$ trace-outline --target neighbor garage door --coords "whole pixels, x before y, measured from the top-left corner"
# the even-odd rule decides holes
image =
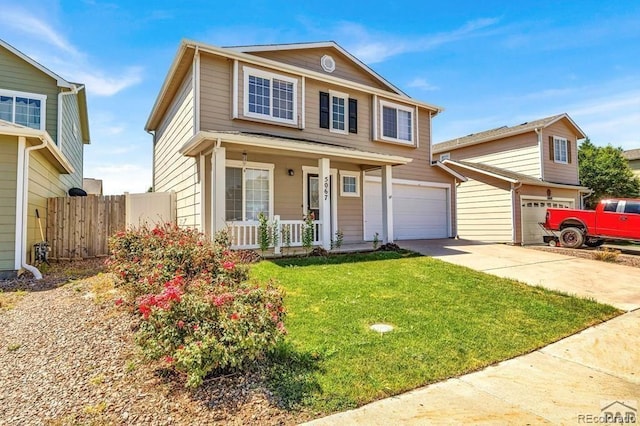
[[[539,223],[545,221],[546,212],[547,208],[574,208],[574,200],[541,200],[522,198],[521,205],[522,237],[522,244],[538,244],[543,242],[544,231]]]
[[[400,240],[444,238],[449,236],[448,202],[447,189],[420,184],[393,183],[394,239]],[[364,194],[365,210],[365,240],[372,240],[376,231],[382,240],[382,215],[381,182],[366,180]]]

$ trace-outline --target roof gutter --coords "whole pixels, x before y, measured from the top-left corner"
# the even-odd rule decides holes
[[[80,90],[84,89],[84,85],[79,86],[72,84],[71,90],[65,92],[61,90],[58,94],[58,106],[57,129],[57,144],[58,148],[62,151],[62,130],[61,132],[62,126],[62,111],[63,113],[62,102],[63,96],[77,95]]]
[[[18,165],[16,208],[16,237],[15,260],[16,269],[24,269],[32,273],[37,281],[42,279],[42,274],[37,268],[31,265],[27,264],[26,258],[27,240],[28,204],[28,193],[30,152],[45,148],[48,144],[47,138],[40,138],[41,144],[29,147],[26,147],[26,137],[20,136],[18,139]]]

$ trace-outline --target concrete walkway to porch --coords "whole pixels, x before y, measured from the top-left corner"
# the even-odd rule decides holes
[[[309,422],[313,425],[447,424],[569,424],[601,422],[601,409],[605,404],[618,402],[618,407],[635,413],[636,419],[640,393],[640,274],[640,269],[505,245],[482,244],[461,240],[402,241],[401,246],[442,260],[500,276],[516,279],[532,285],[539,285],[611,304],[629,312],[607,322],[588,329],[526,355],[505,361],[477,372],[435,384],[397,396],[374,402],[363,407]]]

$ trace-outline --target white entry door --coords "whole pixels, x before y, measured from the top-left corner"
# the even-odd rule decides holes
[[[415,184],[403,182],[399,183],[394,182],[392,191],[393,195],[393,210],[394,238],[398,240],[427,239],[445,238],[449,237],[449,210],[448,206],[449,200],[447,188],[431,186],[426,183],[415,182]],[[381,184],[379,180],[365,180],[364,199],[365,208],[364,217],[365,221],[364,226],[365,240],[372,240],[376,231],[382,239],[382,213]]]

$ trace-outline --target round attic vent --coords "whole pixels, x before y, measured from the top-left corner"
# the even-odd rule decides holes
[[[321,65],[324,71],[331,73],[334,71],[336,66],[335,61],[330,55],[323,55],[321,59]]]

